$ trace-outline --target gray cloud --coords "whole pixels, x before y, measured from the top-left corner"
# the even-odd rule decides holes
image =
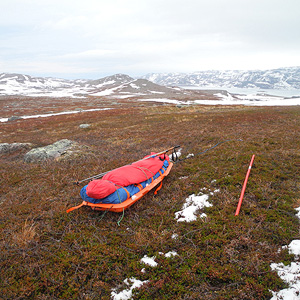
[[[141,0],[113,0],[109,1],[97,0],[62,0],[12,0],[0,5],[1,16],[0,21],[0,72],[20,72],[34,75],[59,76],[70,78],[83,76],[91,78],[122,72],[134,76],[152,72],[188,72],[206,69],[259,69],[274,68],[283,66],[300,65],[300,41],[298,37],[300,2],[296,0],[251,0],[240,1],[236,0],[212,0],[208,1],[190,0],[183,1],[173,0]]]

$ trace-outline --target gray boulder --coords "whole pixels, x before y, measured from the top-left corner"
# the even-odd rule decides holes
[[[24,161],[27,162],[38,162],[45,161],[49,159],[57,159],[63,155],[67,155],[72,153],[72,149],[76,144],[76,143],[72,141],[67,139],[64,139],[47,146],[36,148],[33,149],[26,153],[24,157]]]
[[[30,143],[0,143],[0,155],[2,155],[12,153],[17,151],[22,150],[30,149],[33,145]]]
[[[82,129],[88,128],[92,125],[89,124],[83,124],[79,125],[79,128],[84,128]]]
[[[21,117],[17,116],[13,116],[9,118],[8,117],[8,121],[13,121],[21,119]]]

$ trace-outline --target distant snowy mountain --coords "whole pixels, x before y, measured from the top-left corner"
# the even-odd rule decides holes
[[[191,73],[152,73],[141,77],[145,79],[161,85],[172,86],[199,86],[203,87],[242,88],[274,89],[300,89],[300,67],[291,67],[287,68],[283,68],[261,71],[262,70],[244,71],[233,70],[223,71],[203,71]]]
[[[32,77],[28,75],[6,73],[2,73],[0,76],[0,95],[12,95],[35,96],[54,96],[56,97],[83,96],[91,94],[117,86],[125,82],[133,81],[134,79],[126,75],[118,74],[97,80],[88,80],[84,79],[76,80],[70,80],[54,78]]]
[[[28,75],[9,73],[4,73],[0,74],[0,96],[15,95],[23,96],[40,97],[104,97],[109,99],[144,98],[150,99],[163,98],[176,99],[185,101],[192,100],[208,99],[209,96],[204,92],[188,89],[179,88],[179,86],[198,86],[206,88],[214,87],[217,90],[235,87],[240,88],[269,89],[288,90],[300,89],[300,67],[294,67],[263,71],[203,71],[189,74],[179,73],[154,73],[146,75],[139,79],[135,79],[125,74],[117,74],[94,80],[82,79],[72,80],[44,77],[33,77]]]
[[[127,75],[122,74],[118,74],[95,80],[80,79],[76,80],[70,80],[54,78],[32,77],[28,75],[6,73],[2,73],[0,76],[0,95],[11,95],[34,96],[65,97],[77,97],[98,96],[102,96],[120,98],[124,98],[149,95],[154,96],[160,94],[162,95],[167,93],[168,95],[178,93],[178,89],[161,86],[144,79],[135,79]]]
[[[131,80],[120,82],[111,86],[106,86],[106,89],[101,88],[98,92],[95,90],[89,95],[96,96],[108,96],[110,95],[117,98],[139,97],[146,96],[150,96],[155,97],[158,95],[166,95],[170,96],[178,94],[187,93],[183,90],[176,88],[171,88],[159,85],[149,81],[145,79],[131,79]]]

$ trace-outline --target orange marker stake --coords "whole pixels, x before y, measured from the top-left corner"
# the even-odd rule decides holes
[[[251,159],[249,167],[248,166],[248,171],[247,171],[245,180],[243,186],[242,190],[238,204],[236,211],[235,216],[239,215],[239,213],[243,199],[243,198],[245,191],[247,183],[250,173],[253,163],[255,156],[254,154]]]

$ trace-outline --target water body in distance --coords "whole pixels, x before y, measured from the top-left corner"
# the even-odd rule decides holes
[[[292,89],[294,90],[287,90],[269,89],[265,89],[245,88],[240,88],[232,87],[232,88],[213,86],[215,87],[209,86],[210,87],[194,86],[180,86],[180,87],[185,89],[204,90],[225,90],[232,94],[240,94],[244,95],[257,94],[263,94],[277,96],[290,98],[288,97],[299,97],[300,95],[300,90]]]

